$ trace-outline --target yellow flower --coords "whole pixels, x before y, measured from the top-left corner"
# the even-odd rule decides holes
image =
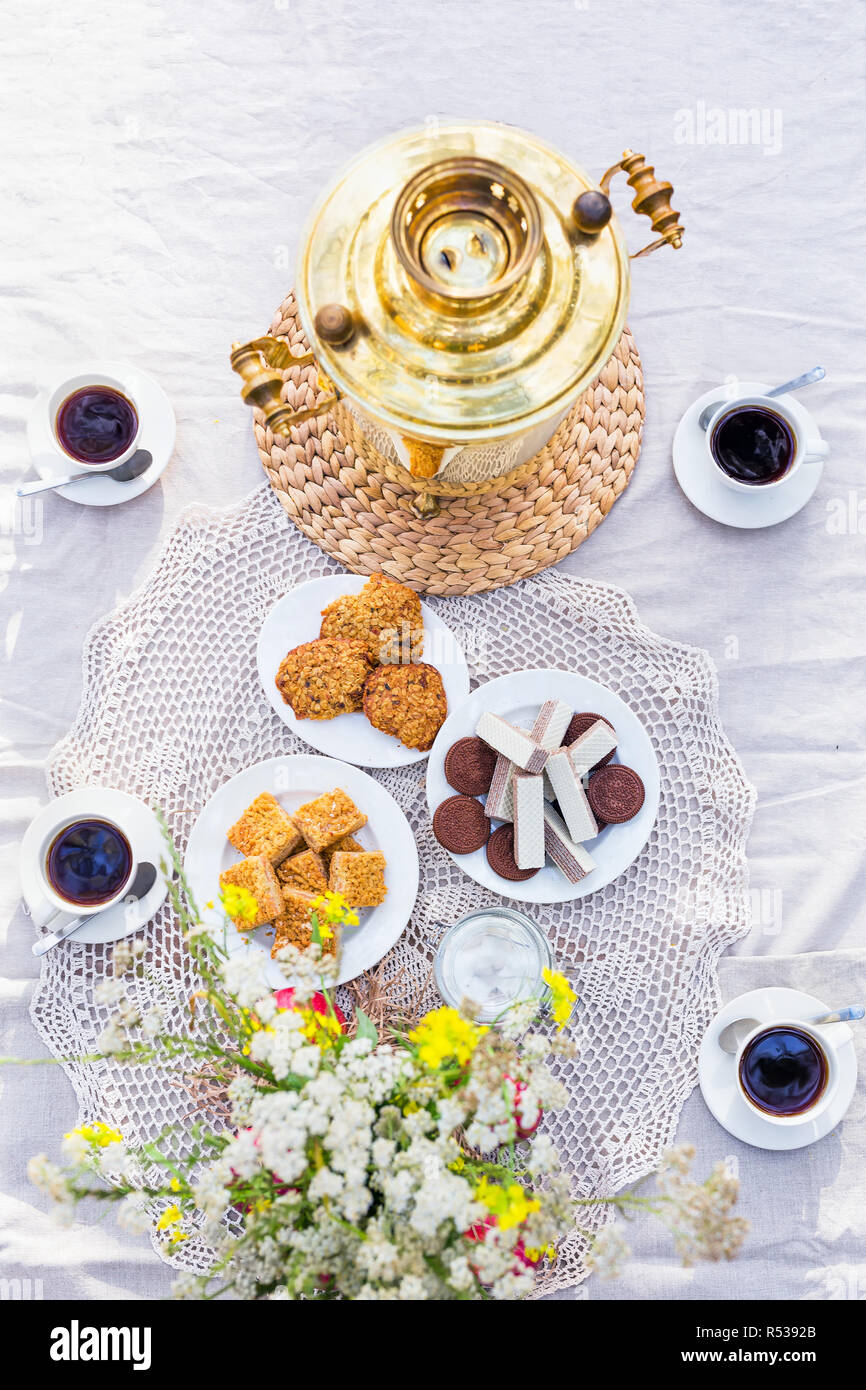
[[[326,919],[313,909],[311,915],[311,919],[313,927],[312,938],[317,944],[322,945],[333,938],[334,934],[333,928],[329,925]]]
[[[102,1122],[97,1121],[90,1125],[78,1126],[63,1137],[68,1139],[75,1135],[81,1136],[88,1144],[101,1148],[107,1147],[111,1143],[122,1141],[122,1134],[117,1130],[109,1127]]]
[[[258,914],[258,906],[256,898],[249,890],[241,886],[226,884],[220,895],[220,900],[227,915],[237,920],[253,922]]]
[[[312,1009],[301,1009],[300,1012],[304,1022],[301,1032],[310,1041],[315,1043],[322,1049],[332,1045],[333,1041],[342,1034],[342,1026],[339,1020],[333,1013],[321,1013]]]
[[[543,972],[543,978],[551,993],[551,1012],[560,1032],[569,1021],[578,998],[568,981],[561,973],[545,968]]]
[[[176,1229],[170,1233],[170,1242],[172,1245],[176,1245],[188,1239],[189,1237],[187,1233]]]
[[[357,914],[349,905],[343,895],[331,891],[327,891],[316,898],[312,906],[317,915],[323,941],[329,939],[334,933],[329,929],[325,930],[329,925],[342,925],[354,926],[358,925],[359,919]]]
[[[525,1247],[525,1255],[534,1263],[539,1263],[543,1255],[552,1261],[556,1259],[556,1248],[553,1244],[549,1244],[543,1248],[529,1247]]]
[[[488,1211],[496,1216],[499,1229],[506,1230],[515,1226],[522,1225],[530,1214],[540,1209],[540,1201],[530,1197],[518,1183],[512,1183],[506,1186],[491,1183],[484,1176],[476,1188],[475,1197]]]
[[[454,1059],[461,1065],[468,1063],[482,1036],[488,1031],[488,1027],[480,1027],[464,1019],[454,1008],[442,1007],[425,1015],[417,1027],[409,1033],[409,1040],[416,1044],[419,1060],[432,1069],[436,1069],[444,1062]]]
[[[182,1220],[182,1213],[177,1205],[172,1205],[163,1212],[156,1224],[156,1229],[160,1231],[166,1230],[171,1226]]]

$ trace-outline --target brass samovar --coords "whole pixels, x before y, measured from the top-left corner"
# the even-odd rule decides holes
[[[230,362],[243,379],[242,396],[278,435],[316,414],[333,413],[345,436],[363,441],[367,462],[412,487],[419,514],[434,513],[440,497],[501,487],[543,447],[578,396],[604,365],[622,333],[629,302],[630,262],[666,244],[680,248],[684,229],[671,205],[672,185],[658,180],[643,155],[628,151],[598,182],[531,134],[494,122],[450,123],[400,134],[366,149],[319,200],[302,241],[294,293],[311,351],[294,355],[285,341],[266,336],[233,348]],[[608,196],[612,177],[621,170],[634,191],[633,209],[650,218],[655,238],[632,258]],[[315,409],[292,410],[283,399],[284,372],[293,365],[317,366],[321,393]]]

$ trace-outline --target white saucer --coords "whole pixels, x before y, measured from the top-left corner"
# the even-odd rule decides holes
[[[768,488],[757,487],[746,494],[724,485],[706,452],[706,435],[698,423],[701,413],[708,404],[721,401],[733,395],[731,386],[718,386],[706,392],[693,402],[680,420],[673,442],[673,464],[678,483],[690,502],[708,517],[722,524],[745,529],[763,528],[785,521],[801,510],[814,494],[823,473],[823,460],[802,465],[789,480]],[[737,381],[736,396],[761,394],[771,389],[766,382]],[[810,437],[821,438],[819,427],[810,415]]]
[[[233,824],[260,792],[270,791],[289,812],[335,787],[343,788],[369,820],[355,835],[364,848],[381,850],[386,856],[386,900],[376,908],[359,910],[359,925],[344,929],[338,984],[346,982],[376,965],[398,940],[410,918],[418,891],[419,861],[413,833],[401,808],[380,783],[358,768],[320,755],[279,756],[249,767],[218,788],[200,812],[189,839],[184,864],[190,890],[203,919],[222,940],[223,927],[229,954],[254,953],[266,955],[266,978],[275,988],[287,983],[278,965],[270,957],[274,929],[269,926],[241,933],[227,922],[218,901],[219,874],[242,857],[226,839],[226,828]]]
[[[159,866],[168,851],[155,813],[135,796],[115,789],[100,787],[82,787],[50,802],[38,813],[25,832],[20,849],[20,880],[25,907],[37,927],[44,926],[53,909],[44,897],[38,855],[52,827],[67,816],[83,815],[94,816],[95,804],[101,813],[121,827],[129,840],[136,862],[149,861],[157,870],[157,878],[151,890],[134,906],[121,902],[95,916],[92,922],[83,924],[65,944],[114,942],[137,931],[150,920],[166,897],[167,886]],[[55,930],[77,914],[64,912],[51,919],[51,930]]]
[[[544,903],[567,902],[600,890],[624,872],[645,847],[657,816],[660,793],[660,775],[653,746],[640,720],[614,692],[577,672],[540,668],[511,673],[479,687],[447,717],[431,749],[426,781],[428,805],[431,817],[440,803],[455,792],[446,779],[443,765],[449,748],[461,737],[474,735],[479,717],[485,711],[492,711],[518,726],[530,728],[543,702],[558,697],[574,711],[591,711],[607,718],[615,728],[618,742],[614,760],[634,768],[645,785],[645,800],[638,814],[626,823],[607,826],[585,844],[596,865],[581,881],[572,884],[551,862],[527,880],[511,882],[498,875],[489,864],[485,848],[450,858],[470,877],[489,890],[514,901]]]
[[[287,653],[296,646],[319,637],[322,610],[336,598],[360,592],[365,582],[362,577],[349,574],[328,576],[296,586],[275,604],[263,623],[257,643],[257,665],[262,686],[274,712],[301,738],[324,754],[362,767],[383,768],[406,766],[427,758],[428,752],[405,747],[397,739],[373,727],[362,712],[343,714],[329,720],[298,719],[275,685],[276,672]],[[420,658],[437,668],[442,677],[449,713],[468,696],[470,680],[465,658],[453,633],[427,604],[421,602],[425,638]]]
[[[795,1126],[782,1126],[763,1119],[748,1106],[739,1091],[736,1079],[736,1058],[720,1049],[718,1038],[723,1028],[738,1018],[752,1017],[768,1024],[775,1019],[806,1019],[828,1012],[831,1006],[804,992],[786,988],[770,987],[745,993],[727,1004],[714,1018],[705,1035],[699,1052],[699,1081],[704,1100],[713,1115],[726,1130],[736,1138],[755,1147],[779,1151],[804,1147],[824,1137],[842,1121],[854,1094],[857,1078],[857,1062],[852,1029],[846,1027],[847,1037],[838,1045],[839,1089],[832,1103],[813,1121],[806,1120]]]
[[[114,377],[127,384],[138,405],[142,427],[139,447],[149,450],[153,457],[152,463],[139,477],[128,482],[120,482],[102,473],[96,473],[72,485],[55,489],[57,494],[83,505],[101,507],[117,505],[137,497],[149,489],[163,473],[171,457],[175,445],[176,423],[171,402],[162,387],[149,375],[135,366],[111,361],[99,360],[73,364],[72,368],[57,373],[58,383],[72,373]],[[58,476],[69,476],[86,469],[66,456],[57,445],[47,407],[54,386],[50,386],[36,398],[28,420],[27,434],[32,463],[39,476],[46,481]]]

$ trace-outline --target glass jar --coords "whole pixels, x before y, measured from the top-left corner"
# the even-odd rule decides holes
[[[541,973],[553,965],[552,952],[546,936],[530,918],[513,909],[494,905],[474,911],[448,928],[440,943],[434,963],[434,973],[437,986],[444,1001],[456,1009],[471,1000],[471,1012],[477,1023],[497,1022],[510,1005],[535,997],[540,1005],[548,992]]]

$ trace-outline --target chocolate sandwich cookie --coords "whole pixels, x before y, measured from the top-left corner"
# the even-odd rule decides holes
[[[478,736],[460,738],[447,752],[444,762],[444,773],[449,784],[459,793],[473,797],[483,795],[489,791],[498,755]]]
[[[480,802],[467,795],[456,795],[448,798],[439,805],[434,813],[432,822],[434,835],[441,845],[454,854],[467,854],[481,848],[487,843],[490,832],[490,823]]]
[[[578,738],[589,730],[592,725],[599,720],[603,722],[616,734],[615,729],[611,722],[602,716],[591,712],[578,712],[573,715],[562,739],[562,745],[568,747]],[[593,766],[593,771],[609,763],[614,754],[614,749]]]
[[[510,881],[519,882],[524,881],[532,877],[538,872],[537,868],[521,870],[517,865],[514,848],[514,825],[507,822],[494,831],[487,842],[487,859],[493,871],[501,877]]]
[[[587,794],[590,805],[597,819],[607,824],[619,824],[631,820],[642,807],[645,796],[644,785],[639,775],[632,769],[619,763],[600,768],[590,777]]]

